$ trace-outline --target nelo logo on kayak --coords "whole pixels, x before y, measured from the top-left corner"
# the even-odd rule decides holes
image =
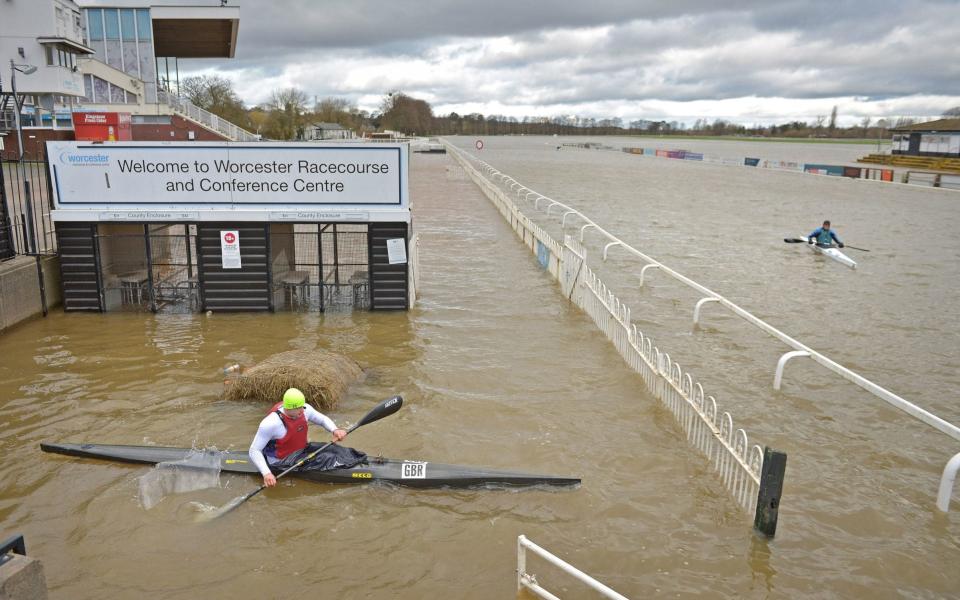
[[[405,462],[402,464],[401,477],[403,479],[426,479],[426,462]]]
[[[355,472],[351,474],[353,478],[372,479],[372,473],[368,472]]]

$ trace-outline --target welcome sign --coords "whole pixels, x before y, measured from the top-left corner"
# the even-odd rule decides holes
[[[237,206],[317,206],[407,208],[407,148],[401,144],[330,144],[326,145],[287,143],[121,143],[47,142],[49,165],[55,205],[59,209],[81,208],[104,210],[121,207],[125,210],[162,205],[167,209]]]

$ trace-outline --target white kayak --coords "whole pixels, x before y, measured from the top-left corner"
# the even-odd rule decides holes
[[[855,270],[858,263],[843,253],[836,246],[823,246],[816,244],[806,244],[816,253],[821,254]],[[809,239],[804,236],[803,239]]]

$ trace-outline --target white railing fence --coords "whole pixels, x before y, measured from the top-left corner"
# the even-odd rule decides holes
[[[165,91],[158,89],[158,100],[165,103],[176,112],[221,134],[233,141],[248,142],[259,141],[260,137],[235,125],[231,122],[195,105],[187,99]]]
[[[523,535],[519,535],[517,542],[517,590],[527,589],[541,598],[546,598],[550,600],[559,600],[559,598],[542,587],[538,582],[535,575],[527,572],[526,553],[529,550],[564,572],[598,592],[605,598],[620,600],[627,600],[627,597],[622,595],[547,551],[528,539]]]
[[[755,512],[764,450],[758,445],[750,446],[745,430],[734,428],[733,419],[729,412],[719,413],[715,397],[705,395],[703,386],[697,382],[664,352],[660,351],[631,321],[629,308],[618,299],[586,264],[586,250],[566,235],[562,273],[579,272],[581,293],[574,293],[569,297],[590,317],[617,349],[624,361],[643,378],[648,388],[671,412],[684,431],[689,442],[710,460],[724,484],[741,507],[749,513]],[[561,282],[562,289],[574,289],[576,282]]]
[[[960,440],[960,429],[955,425],[912,403],[832,360],[781,331],[717,293],[677,272],[619,239],[576,209],[531,190],[478,158],[447,143],[448,147],[453,149],[453,155],[462,165],[473,161],[500,183],[494,183],[470,167],[467,171],[489,196],[498,196],[500,202],[513,206],[513,211],[522,215],[507,192],[538,210],[559,218],[561,227],[565,227],[570,216],[582,222],[579,238],[582,242],[587,231],[595,232],[606,239],[602,256],[605,261],[611,249],[618,248],[646,263],[641,270],[640,287],[647,271],[653,268],[701,294],[702,298],[696,303],[693,313],[693,324],[699,323],[702,307],[707,303],[716,303],[793,349],[783,354],[778,363],[774,376],[774,388],[780,390],[785,364],[794,357],[807,357],[902,411],[956,440]],[[941,477],[940,496],[948,489],[946,502],[937,501],[937,507],[944,511],[952,491],[952,478],[949,483],[952,463],[948,463]],[[524,215],[525,222],[531,221]]]
[[[683,428],[689,442],[706,456],[717,471],[722,482],[742,508],[751,513],[757,510],[757,499],[764,453],[760,446],[750,446],[746,432],[735,428],[732,416],[726,412],[721,414],[713,397],[706,395],[702,386],[658,348],[631,322],[629,309],[603,283],[586,264],[586,252],[578,242],[567,235],[562,246],[521,212],[513,201],[504,191],[484,177],[455,150],[452,155],[510,223],[515,232],[536,255],[542,266],[550,271],[559,281],[562,293],[590,316],[598,327],[614,345],[626,363],[642,377],[647,387],[673,414],[678,424]]]

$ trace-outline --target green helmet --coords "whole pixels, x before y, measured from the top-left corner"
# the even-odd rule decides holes
[[[304,407],[305,403],[305,395],[298,389],[294,388],[290,388],[284,393],[283,400],[283,409],[296,409]]]

